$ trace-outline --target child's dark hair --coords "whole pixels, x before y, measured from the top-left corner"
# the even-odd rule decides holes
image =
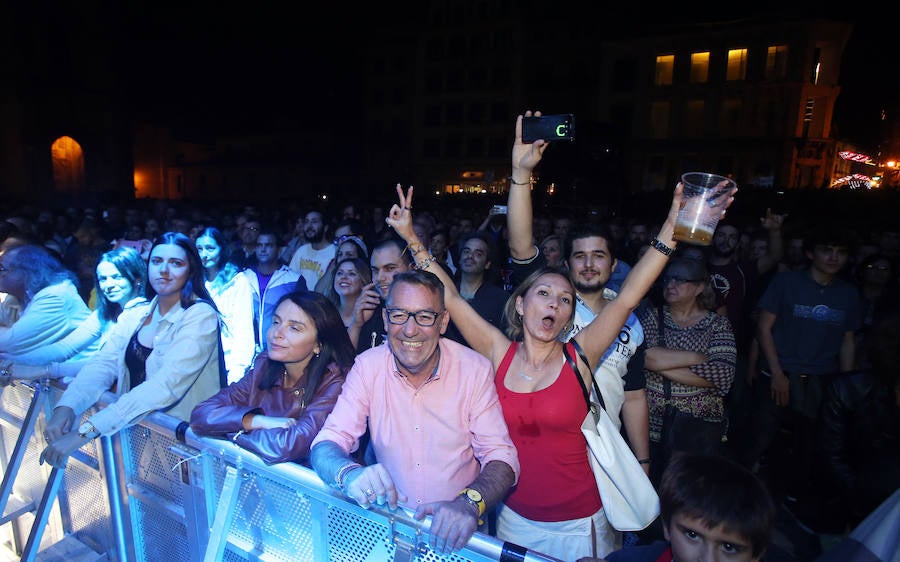
[[[681,453],[675,453],[662,476],[659,490],[662,524],[668,528],[674,514],[681,513],[700,520],[711,528],[722,526],[725,531],[738,534],[750,543],[754,557],[761,557],[769,544],[774,523],[775,508],[768,490],[757,476],[742,466],[724,457]]]

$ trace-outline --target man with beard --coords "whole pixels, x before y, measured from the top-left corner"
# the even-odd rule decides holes
[[[335,256],[336,248],[332,242],[327,236],[329,228],[322,213],[318,211],[310,211],[305,215],[303,231],[307,242],[299,247],[292,257],[289,265],[290,269],[297,272],[305,279],[307,287],[315,287],[317,283]]]
[[[366,285],[357,300],[354,309],[354,318],[348,329],[348,334],[358,353],[379,345],[385,342],[385,329],[382,313],[385,299],[395,274],[410,271],[412,260],[405,248],[405,243],[396,237],[392,237],[379,242],[374,246],[370,258],[372,277],[372,283]]]
[[[486,320],[502,330],[502,321],[503,311],[509,294],[490,280],[489,275],[495,252],[493,240],[488,234],[481,232],[472,232],[464,238],[461,245],[459,272],[455,280],[456,286],[462,297]],[[465,345],[469,345],[451,320],[445,336]]]
[[[601,359],[595,372],[595,378],[601,390],[609,416],[620,427],[624,424],[625,434],[632,450],[644,469],[649,475],[649,417],[643,370],[644,364],[644,333],[636,314],[631,313],[616,339],[610,346]],[[573,326],[566,339],[574,337],[580,330],[591,322],[599,312],[617,293],[605,287],[617,265],[612,234],[607,228],[591,223],[587,223],[572,229],[566,244],[565,256],[570,280],[576,290],[575,316]]]
[[[651,237],[649,224],[644,219],[638,218],[632,218],[628,223],[626,233],[624,253],[628,260],[632,263],[637,261],[635,255],[640,248],[648,244]]]

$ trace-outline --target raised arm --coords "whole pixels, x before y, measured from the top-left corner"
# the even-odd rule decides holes
[[[512,151],[512,170],[508,200],[507,226],[510,257],[519,260],[527,260],[535,257],[536,249],[533,240],[533,214],[531,190],[532,186],[531,178],[534,169],[540,161],[548,145],[542,139],[530,144],[522,143],[522,122],[523,116],[519,115],[516,122],[514,143]],[[525,116],[532,116],[532,111],[526,111]],[[540,111],[534,113],[535,117],[541,115]]]
[[[496,367],[502,354],[509,345],[509,341],[501,331],[479,315],[460,295],[453,281],[444,268],[433,264],[433,260],[412,228],[412,202],[413,186],[404,195],[402,187],[398,184],[396,188],[399,200],[390,210],[386,221],[408,245],[419,270],[430,271],[441,280],[445,289],[445,304],[457,328],[473,349],[491,360]]]
[[[575,337],[584,350],[591,365],[591,372],[599,359],[617,335],[631,312],[635,309],[664,268],[672,251],[677,244],[673,237],[675,222],[681,202],[683,186],[680,182],[676,185],[668,214],[656,238],[663,245],[662,249],[652,248],[635,264],[625,279],[617,296],[604,307],[591,323],[578,333]],[[733,201],[736,188],[732,191],[722,213]]]

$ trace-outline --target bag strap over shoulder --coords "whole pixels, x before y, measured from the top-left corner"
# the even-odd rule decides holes
[[[569,343],[573,346],[582,360],[586,365],[590,365],[582,349],[576,340],[573,337],[568,343],[564,344],[563,349],[565,357],[576,376],[580,385],[587,405],[589,409],[591,405],[589,393],[578,368],[577,363],[571,356],[568,349]],[[595,379],[592,374],[591,379],[592,385],[600,405],[604,410],[606,409],[604,399]]]
[[[568,342],[563,345],[564,355],[571,368],[576,376],[577,379],[582,390],[583,395],[587,405],[590,409],[590,400],[588,391],[576,363],[568,352]]]

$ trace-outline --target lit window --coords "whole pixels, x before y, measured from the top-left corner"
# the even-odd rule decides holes
[[[710,52],[698,52],[691,54],[691,59],[690,82],[695,83],[704,83],[708,81],[709,64]]]
[[[662,56],[657,56],[656,63],[655,85],[659,86],[664,85],[669,85],[673,84],[675,55],[660,55]]]
[[[728,51],[728,63],[726,76],[726,80],[730,81],[746,79],[747,59],[747,51],[746,47],[741,49],[732,49]]]

